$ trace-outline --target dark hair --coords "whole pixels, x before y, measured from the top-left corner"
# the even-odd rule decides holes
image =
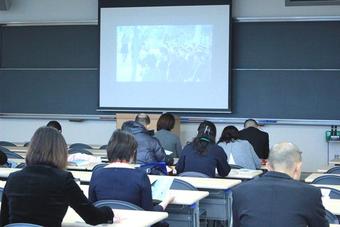
[[[5,165],[6,164],[8,159],[6,154],[2,151],[0,151],[0,165]]]
[[[60,132],[62,132],[62,128],[59,122],[57,121],[49,121],[46,126],[49,127],[55,128],[56,129]]]
[[[161,115],[157,122],[157,131],[162,129],[170,131],[174,128],[175,122],[175,117],[170,113],[165,113]]]
[[[67,165],[67,159],[68,155],[66,143],[61,133],[54,128],[50,127],[41,127],[35,132],[31,140],[27,153],[26,158],[26,162],[27,166],[39,164],[51,165],[60,169],[65,169]]]
[[[107,149],[107,153],[108,159],[110,162],[118,160],[125,161],[130,161],[131,159],[135,160],[135,155],[137,147],[137,142],[134,137],[134,136],[127,132],[120,129],[116,129],[113,133],[108,144]]]
[[[135,120],[137,122],[143,125],[149,125],[151,121],[150,122],[150,118],[147,114],[143,113],[140,113],[136,115]]]
[[[218,142],[218,143],[223,142],[229,143],[230,142],[234,140],[240,139],[239,138],[239,132],[237,128],[233,126],[228,126],[224,128],[220,138]]]
[[[193,143],[194,148],[200,153],[203,153],[207,151],[207,148],[210,143],[215,143],[216,131],[216,127],[213,122],[208,121],[204,121],[199,125],[198,129],[198,133],[196,137],[194,138]]]

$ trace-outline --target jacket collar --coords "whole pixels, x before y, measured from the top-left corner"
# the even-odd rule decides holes
[[[288,179],[293,180],[289,175],[284,173],[273,171],[268,171],[267,173],[262,176],[264,177],[279,178]]]

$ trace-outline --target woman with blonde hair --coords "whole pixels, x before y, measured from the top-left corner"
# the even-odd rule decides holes
[[[6,183],[2,199],[0,222],[1,226],[11,223],[29,223],[47,226],[60,226],[69,205],[84,219],[86,223],[94,225],[102,223],[112,223],[113,219],[113,212],[109,207],[95,208],[85,196],[74,179],[71,173],[64,170],[67,165],[67,146],[61,133],[55,129],[50,127],[40,127],[34,134],[31,140],[26,159],[26,167],[20,171],[15,172],[10,175]]]

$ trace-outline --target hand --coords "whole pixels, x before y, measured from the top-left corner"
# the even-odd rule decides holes
[[[119,216],[115,215],[113,218],[113,223],[120,223],[121,219]]]
[[[168,193],[165,198],[159,205],[163,207],[163,210],[165,210],[168,204],[172,202],[174,200],[175,196],[169,193]]]

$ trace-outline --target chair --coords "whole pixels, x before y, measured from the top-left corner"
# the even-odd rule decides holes
[[[42,227],[44,226],[34,224],[26,223],[11,223],[13,224],[8,224],[3,227]]]
[[[326,187],[327,186],[323,186],[318,188],[323,189],[330,190],[330,191],[329,195],[330,199],[340,199],[340,191],[334,188]]]
[[[6,141],[0,141],[0,146],[16,146],[16,144]]]
[[[107,145],[104,145],[100,146],[99,150],[100,149],[107,149]]]
[[[189,171],[187,172],[183,172],[178,175],[178,176],[185,177],[198,177],[205,178],[209,178],[209,176],[203,173],[197,172]]]
[[[101,164],[97,164],[97,165],[93,167],[92,172],[94,172],[99,169],[103,168],[108,164],[106,163],[99,163]]]
[[[15,168],[22,168],[26,167],[26,163],[22,163],[18,164]]]
[[[26,142],[26,144],[25,142],[23,146],[25,147],[28,147],[30,143],[31,142]]]
[[[336,174],[340,174],[340,166],[336,166],[334,167],[333,167],[326,172],[327,173]]]
[[[323,175],[321,176],[320,176],[314,179],[311,184],[323,184],[336,185],[340,185],[340,176],[332,175]]]
[[[91,152],[85,149],[79,148],[70,148],[68,151],[69,154],[82,153],[82,154],[93,155]]]
[[[189,183],[185,181],[181,180],[177,178],[176,177],[173,181],[171,186],[170,189],[179,190],[187,190],[198,191],[196,190],[198,189]]]
[[[228,165],[232,168],[230,169],[243,169],[244,167],[234,164],[230,164]]]
[[[142,208],[136,205],[129,202],[118,200],[99,200],[92,204],[96,207],[100,207],[107,206],[113,209],[117,209],[134,210],[143,210]]]
[[[79,149],[94,149],[92,147],[86,144],[82,143],[73,143],[75,144],[71,144],[69,147],[70,149],[74,148]]]
[[[335,215],[331,212],[329,210],[325,209],[326,215],[327,216],[325,216],[327,220],[329,223],[330,224],[339,224],[339,221],[336,215]]]
[[[23,157],[16,153],[11,151],[8,149],[4,147],[0,146],[0,151],[1,151],[6,154],[7,158],[10,159],[10,158],[15,159],[24,159]]]

